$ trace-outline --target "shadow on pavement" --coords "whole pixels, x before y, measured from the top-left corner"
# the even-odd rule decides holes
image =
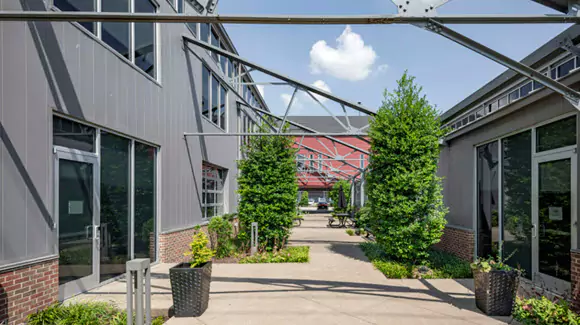
[[[353,243],[331,243],[328,249],[333,252],[344,256],[348,258],[355,259],[360,261],[369,262],[368,258],[366,256],[363,251],[359,247],[359,246]]]

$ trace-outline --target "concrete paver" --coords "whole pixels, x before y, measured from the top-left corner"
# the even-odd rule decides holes
[[[471,280],[408,280],[387,279],[373,267],[358,246],[363,239],[357,236],[348,236],[343,229],[328,228],[326,216],[311,214],[306,217],[301,227],[295,228],[291,237],[290,245],[307,245],[311,246],[310,263],[300,264],[264,264],[260,265],[214,264],[213,269],[209,309],[200,318],[172,318],[166,323],[171,325],[190,324],[220,325],[231,324],[274,324],[278,325],[293,324],[307,325],[350,324],[506,324],[509,318],[490,318],[480,313],[475,306]],[[170,284],[167,276],[169,265],[158,265],[153,270],[153,307],[156,313],[164,313],[171,305]],[[124,282],[115,282],[76,298],[87,299],[112,300],[124,308]],[[110,291],[123,292],[116,295],[102,294]]]

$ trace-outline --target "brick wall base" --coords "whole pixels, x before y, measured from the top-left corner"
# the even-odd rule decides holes
[[[440,242],[435,245],[437,249],[454,254],[464,260],[469,261],[473,261],[474,255],[475,239],[474,233],[471,231],[447,226],[444,231],[443,235]]]
[[[579,313],[580,309],[580,251],[576,250],[571,250],[571,290],[572,290],[570,299],[572,308]]]
[[[4,272],[0,271],[0,324],[16,325],[25,323],[27,315],[31,314],[52,304],[58,301],[59,280],[58,277],[58,259],[34,264]]]
[[[162,263],[179,263],[188,261],[188,258],[183,255],[189,248],[189,244],[191,241],[193,236],[197,231],[193,228],[183,230],[159,235],[159,261]],[[207,233],[207,226],[203,226],[201,230]]]

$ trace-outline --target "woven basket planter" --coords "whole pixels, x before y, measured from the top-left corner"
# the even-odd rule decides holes
[[[174,313],[175,317],[199,317],[206,311],[209,301],[209,295],[211,279],[212,262],[210,261],[200,267],[190,268],[190,263],[183,263],[174,267],[169,270],[173,301]]]
[[[489,272],[483,272],[474,270],[475,295],[476,301],[476,306],[488,316],[511,316],[515,298],[519,284],[519,273],[516,271],[501,271],[493,270]]]

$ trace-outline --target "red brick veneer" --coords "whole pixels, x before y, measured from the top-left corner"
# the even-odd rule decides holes
[[[473,232],[469,230],[457,228],[452,226],[447,226],[444,231],[444,235],[442,237],[440,242],[435,245],[436,248],[453,254],[459,257],[464,260],[469,261],[473,261],[474,255],[475,241],[475,237]]]

